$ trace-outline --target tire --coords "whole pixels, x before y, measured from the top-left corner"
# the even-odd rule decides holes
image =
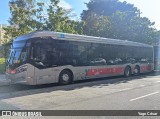
[[[67,70],[64,70],[60,73],[59,78],[59,84],[62,85],[66,85],[71,83],[72,81],[72,76],[71,72]]]
[[[139,66],[135,66],[134,71],[134,75],[139,75],[140,74],[140,70]]]
[[[131,76],[131,68],[128,66],[127,66],[124,71],[124,76],[127,77]]]

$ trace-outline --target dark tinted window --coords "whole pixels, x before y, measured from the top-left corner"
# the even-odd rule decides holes
[[[27,41],[28,40],[24,40],[20,41],[14,41],[13,44],[12,48],[20,48],[24,47]]]
[[[144,62],[144,63],[148,62],[152,62],[152,58],[153,54],[151,48],[145,48],[129,46],[123,46],[107,44],[100,44],[96,43],[69,41],[58,40],[51,38],[48,37],[44,38],[36,38],[35,46],[34,57],[38,60],[43,62],[47,67],[58,66],[68,65],[79,66],[94,66],[111,65],[115,65],[129,63]]]

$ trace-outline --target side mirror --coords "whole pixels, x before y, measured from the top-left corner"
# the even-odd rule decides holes
[[[36,62],[35,61],[36,65],[41,66],[46,66],[41,62]]]
[[[34,58],[34,61],[36,65],[40,66],[44,66],[44,65],[40,59]]]
[[[34,61],[37,62],[41,62],[41,60],[36,58],[34,58]]]

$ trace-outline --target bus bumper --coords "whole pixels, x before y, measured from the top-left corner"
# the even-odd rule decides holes
[[[9,80],[10,80],[11,84],[28,84],[28,83],[25,79],[25,77],[19,77],[14,74],[6,74],[6,79]]]

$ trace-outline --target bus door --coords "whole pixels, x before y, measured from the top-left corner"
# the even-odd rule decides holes
[[[52,49],[51,44],[47,43],[43,43],[45,42],[41,43],[38,44],[38,42],[35,47],[36,47],[35,50],[35,54],[34,58],[35,64],[36,65],[35,68],[35,77],[37,84],[42,84],[51,83],[55,82],[55,72],[53,70],[54,65],[53,63],[54,59],[52,53]]]
[[[35,67],[35,75],[36,83],[39,84],[53,83],[55,78],[55,75],[52,69],[53,68],[47,68],[39,69]]]

